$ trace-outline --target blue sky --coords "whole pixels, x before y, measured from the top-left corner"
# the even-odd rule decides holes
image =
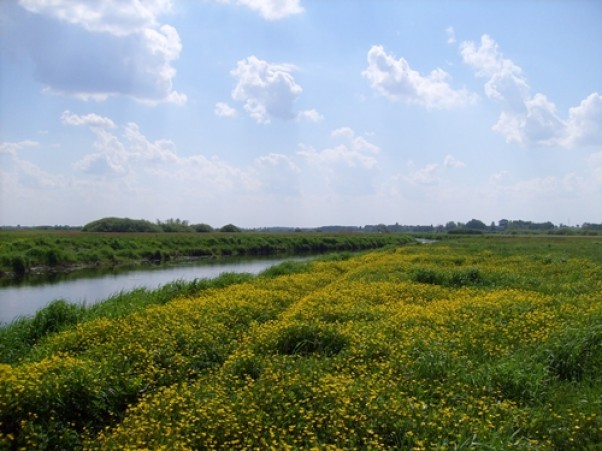
[[[0,3],[0,225],[80,225],[105,216],[157,219],[179,218],[218,227],[229,222],[243,227],[390,224],[444,224],[449,221],[517,219],[572,224],[602,221],[602,26],[601,1],[552,1],[184,0],[5,0]]]

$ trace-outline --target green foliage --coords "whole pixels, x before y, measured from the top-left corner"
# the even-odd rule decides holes
[[[195,232],[202,233],[209,233],[213,232],[213,227],[209,226],[211,225],[200,223],[202,224],[198,224],[192,225],[192,229],[193,228]]]
[[[84,226],[82,230],[85,232],[157,232],[162,231],[160,227],[146,220],[138,220],[127,218],[123,218],[109,217],[90,222]]]
[[[241,229],[236,226],[232,224],[228,224],[223,226],[219,229],[220,232],[231,233],[237,233],[241,232]]]
[[[112,233],[60,232],[27,232],[0,232],[0,278],[4,275],[25,276],[33,267],[38,271],[67,270],[84,266],[113,266],[152,261],[167,261],[216,256],[242,256],[356,251],[412,243],[413,239],[405,235],[389,234],[371,234],[365,233],[333,235],[310,233],[293,233],[265,234],[252,232],[216,233]],[[163,224],[170,227],[191,227],[178,220],[171,220]]]
[[[412,273],[412,280],[421,283],[454,287],[473,286],[481,285],[485,282],[484,278],[478,268],[466,268],[450,270],[435,269],[429,268],[419,268]]]
[[[40,338],[52,333],[55,333],[78,322],[81,313],[81,307],[75,304],[69,303],[67,301],[59,299],[52,302],[36,313],[31,322],[29,335],[28,339],[32,344],[38,341]]]
[[[283,262],[277,265],[272,266],[264,270],[260,274],[260,276],[265,277],[276,277],[284,275],[301,273],[306,272],[310,269],[311,262],[305,261],[291,261],[293,260]]]
[[[10,266],[13,272],[18,276],[23,276],[26,272],[29,266],[27,259],[22,255],[14,255],[10,260]]]
[[[348,339],[333,328],[314,324],[300,324],[290,326],[280,331],[276,339],[274,346],[274,350],[278,353],[286,355],[302,355],[300,356],[315,354],[326,356],[332,356],[337,354],[343,350],[348,343]]]
[[[602,321],[583,327],[567,329],[552,339],[549,347],[545,351],[545,360],[552,375],[563,381],[580,382],[584,380],[594,383],[602,383]]]

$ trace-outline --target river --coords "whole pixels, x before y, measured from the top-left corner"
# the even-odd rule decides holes
[[[173,265],[139,268],[135,269],[62,280],[48,281],[34,284],[26,283],[10,286],[0,287],[0,325],[11,322],[18,317],[32,315],[55,299],[63,299],[69,302],[91,304],[104,300],[117,293],[143,287],[153,289],[175,280],[183,280],[190,281],[195,279],[214,278],[225,272],[247,273],[256,274],[267,268],[288,260],[301,260],[309,257],[286,257],[288,258],[233,259],[204,260]]]

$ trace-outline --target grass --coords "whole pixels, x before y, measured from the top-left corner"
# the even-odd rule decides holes
[[[400,245],[414,241],[409,236],[400,234],[372,234],[366,233],[344,234],[310,233],[269,234],[253,233],[110,233],[15,231],[0,231],[0,278],[10,276],[21,276],[38,271],[61,271],[87,267],[104,267],[151,261],[161,261],[222,256],[233,256],[317,253],[352,251],[381,248],[387,245]]]
[[[471,237],[430,245],[407,246],[353,256],[346,254],[310,262],[283,264],[260,275],[174,288],[171,293],[141,292],[139,304],[112,300],[93,315],[58,303],[37,319],[35,342],[0,366],[0,447],[16,449],[225,449],[265,448],[374,449],[599,449],[602,444],[602,269],[595,238],[587,242],[577,238],[552,239]]]

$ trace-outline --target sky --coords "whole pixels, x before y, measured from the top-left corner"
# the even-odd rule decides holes
[[[327,225],[406,224],[436,225],[478,219],[488,224],[503,219],[574,225],[602,222],[602,4],[597,0],[414,1],[319,0],[1,0],[0,5],[0,225],[82,225],[108,215],[155,221],[176,218],[218,227],[230,223],[247,228],[275,226],[312,227]]]

